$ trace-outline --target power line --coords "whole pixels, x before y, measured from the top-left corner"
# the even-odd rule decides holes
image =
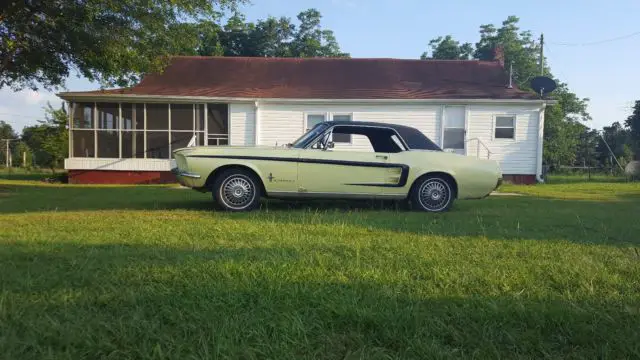
[[[586,46],[597,45],[606,43],[625,39],[640,35],[640,31],[636,31],[636,32],[629,34],[616,37],[597,41],[581,43],[573,43],[551,42],[550,44],[554,45],[563,46]]]

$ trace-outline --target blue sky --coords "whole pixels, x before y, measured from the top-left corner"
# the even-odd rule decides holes
[[[616,38],[639,32],[640,0],[626,0],[597,1],[589,0],[488,1],[462,0],[452,1],[399,0],[253,0],[253,4],[242,7],[249,20],[255,20],[269,15],[294,17],[301,11],[312,7],[320,10],[323,16],[322,26],[333,30],[342,49],[355,57],[418,58],[426,48],[430,38],[449,34],[461,42],[477,42],[479,25],[489,23],[498,25],[509,15],[519,16],[521,29],[531,30],[536,36],[544,32],[546,44],[545,54],[554,74],[568,85],[579,96],[591,99],[589,109],[594,119],[588,125],[597,129],[616,121],[623,121],[629,113],[634,100],[640,99],[640,34],[623,39],[589,45],[585,44]],[[57,105],[59,101],[53,93],[25,91],[16,93],[4,88],[0,93],[0,120],[8,121],[18,130],[42,117],[42,108],[49,99]],[[71,90],[90,90],[99,87],[83,79],[71,78],[66,87]],[[570,46],[561,44],[583,44]]]

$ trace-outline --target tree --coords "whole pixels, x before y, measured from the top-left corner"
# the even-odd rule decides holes
[[[600,138],[596,147],[596,151],[598,158],[598,162],[604,167],[611,168],[609,167],[617,168],[616,162],[613,158],[613,155],[623,167],[634,158],[630,147],[630,135],[628,130],[624,128],[620,122],[615,122],[610,126],[605,126],[601,132],[602,138]],[[610,147],[612,151],[608,151]]]
[[[583,166],[596,167],[600,165],[597,154],[597,147],[600,141],[600,135],[598,131],[590,128],[578,122],[574,122],[574,125],[579,132],[575,163],[579,166]]]
[[[68,156],[68,135],[67,122],[68,116],[63,104],[60,109],[54,109],[49,103],[45,109],[45,121],[39,121],[39,125],[23,128],[22,139],[35,156],[38,165],[46,166],[54,170],[63,166],[64,159]]]
[[[90,80],[95,80],[107,85],[125,86],[137,81],[142,73],[160,70],[166,63],[166,55],[174,55],[187,44],[197,44],[198,39],[195,27],[183,25],[219,18],[221,10],[232,8],[243,0],[184,0],[162,1],[134,0],[85,0],[81,1],[51,0],[47,1],[26,0],[22,1],[10,1],[0,8],[0,88],[9,87],[18,90],[26,87],[36,89],[39,85],[49,89],[62,85],[72,69],[76,69],[80,74]]]
[[[527,90],[531,90],[528,81],[533,75],[539,75],[539,60],[540,46],[533,38],[531,31],[520,31],[518,26],[519,18],[515,16],[510,16],[502,22],[502,26],[499,28],[492,24],[480,25],[480,39],[475,45],[474,58],[481,60],[493,60],[494,54],[494,49],[499,46],[503,47],[505,64],[514,66],[514,79],[520,88]],[[545,68],[545,73],[549,72],[549,68]]]
[[[640,100],[636,100],[634,105],[632,114],[626,119],[625,124],[630,133],[631,141],[631,147],[635,155],[635,160],[640,160]]]
[[[31,167],[33,163],[32,153],[27,144],[23,141],[17,141],[15,147],[14,152],[13,150],[12,155],[13,161],[12,159],[13,166],[18,166],[18,164],[23,167]]]
[[[300,23],[298,30],[294,33],[293,38],[290,44],[291,57],[336,57],[349,56],[341,51],[332,30],[322,29],[320,24],[322,16],[318,10],[314,9],[309,9],[300,13],[297,17]]]
[[[422,54],[421,59],[425,60],[428,59],[443,59],[447,60],[451,59],[456,60],[467,60],[472,57],[474,50],[471,43],[467,43],[461,44],[457,41],[453,39],[451,35],[447,35],[444,37],[440,37],[433,39],[428,43],[431,50],[431,56],[428,51],[427,51]]]
[[[0,139],[4,140],[5,139],[15,139],[18,137],[17,136],[11,125],[5,122],[0,120]]]
[[[559,87],[549,96],[558,103],[547,107],[545,113],[544,146],[543,161],[553,169],[561,165],[573,164],[576,159],[583,130],[577,123],[587,121],[591,119],[587,109],[588,99],[580,98],[569,90],[568,85],[556,79]],[[530,31],[521,31],[518,26],[519,18],[515,16],[510,16],[498,27],[492,24],[481,25],[479,33],[480,39],[476,42],[472,53],[473,59],[484,60],[494,60],[494,52],[497,47],[503,48],[505,66],[513,65],[513,79],[520,89],[532,91],[529,80],[540,74],[539,60],[540,44],[536,42]],[[467,43],[461,44],[450,36],[434,38],[430,43],[432,50],[431,58],[446,59],[465,59],[471,46]],[[543,70],[545,75],[553,77],[549,67],[545,66]],[[422,59],[428,58],[423,54]]]
[[[205,24],[194,25],[193,29],[198,32],[198,44],[189,50],[190,44],[186,44],[182,51],[187,54],[236,56],[257,57],[332,57],[349,56],[342,52],[332,31],[321,27],[321,13],[313,8],[297,14],[299,25],[294,24],[290,18],[284,17],[277,18],[272,17],[254,22],[247,22],[244,16],[236,12],[228,20],[226,24],[222,27],[210,22]]]

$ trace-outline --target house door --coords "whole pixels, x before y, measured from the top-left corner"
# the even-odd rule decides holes
[[[442,145],[443,150],[453,152],[464,155],[466,154],[466,106],[445,106],[444,111]]]

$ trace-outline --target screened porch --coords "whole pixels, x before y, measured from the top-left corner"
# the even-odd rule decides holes
[[[173,150],[190,145],[228,145],[229,137],[229,104],[211,103],[174,103],[96,102],[69,102],[70,114],[69,158],[128,159],[170,159]]]

